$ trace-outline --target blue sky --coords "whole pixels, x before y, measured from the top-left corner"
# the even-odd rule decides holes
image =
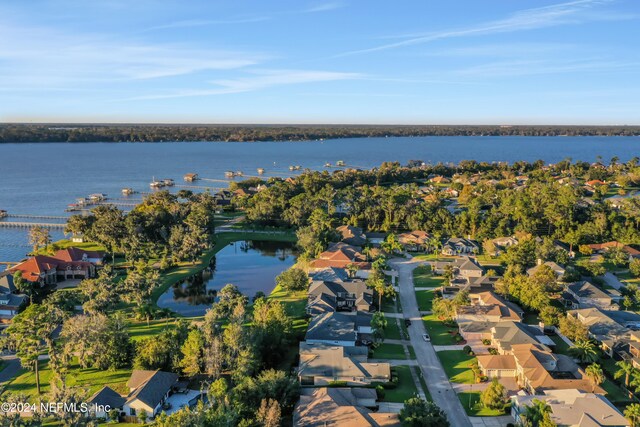
[[[107,0],[0,1],[0,121],[258,123],[488,124],[640,124],[640,2],[636,0],[584,0],[564,1],[522,0],[392,1],[364,0],[288,1],[238,0],[233,1]]]

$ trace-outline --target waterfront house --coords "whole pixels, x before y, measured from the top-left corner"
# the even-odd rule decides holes
[[[54,258],[60,259],[60,260],[68,262],[76,262],[78,261],[89,262],[95,265],[102,265],[104,261],[105,253],[100,251],[87,251],[79,248],[73,247],[68,248],[59,250],[54,254]]]
[[[549,407],[551,421],[558,426],[583,427],[589,426],[596,427],[630,427],[631,423],[623,415],[607,398],[599,394],[589,393],[576,389],[560,389],[558,390],[548,390],[541,394],[531,395],[520,393],[511,397],[512,403],[511,414],[517,422],[521,422],[527,407],[532,406],[535,399],[545,402]]]
[[[300,362],[298,370],[298,378],[301,385],[309,385],[324,386],[336,381],[342,382],[349,386],[367,386],[375,382],[389,382],[391,378],[391,368],[389,363],[378,363],[368,362],[368,347],[364,346],[357,347],[353,346],[337,346],[315,343],[301,342],[299,346]]]
[[[199,179],[198,174],[194,173],[188,173],[184,175],[183,179],[187,182],[191,182],[195,181]]]
[[[565,289],[567,294],[565,300],[570,306],[581,309],[594,307],[603,310],[618,310],[619,306],[613,302],[612,295],[589,282],[590,281],[580,281],[566,285]]]
[[[307,313],[313,315],[328,311],[349,311],[358,310],[367,312],[371,310],[373,303],[373,292],[362,279],[342,282],[318,281],[311,282],[308,292],[308,300]]]
[[[339,388],[321,387],[319,388],[302,388],[299,402],[295,406],[293,417],[293,425],[297,427],[325,427],[329,426],[354,427],[400,427],[400,422],[397,413],[377,412],[378,407],[376,390],[372,388]]]
[[[37,284],[42,287],[48,285],[56,285],[60,280],[75,279],[77,278],[84,279],[95,277],[96,271],[96,265],[88,259],[96,261],[103,258],[97,253],[92,253],[71,248],[56,252],[56,256],[51,256],[37,255],[26,260],[9,269],[12,274],[20,271],[24,280]],[[79,256],[80,260],[75,259]],[[59,254],[61,258],[56,257]],[[88,258],[89,255],[94,258]]]
[[[26,303],[27,299],[26,295],[20,294],[18,289],[14,285],[12,273],[7,271],[3,272],[0,272],[0,321],[4,321],[12,319]]]
[[[317,343],[344,346],[355,346],[358,338],[356,327],[356,316],[346,314],[337,312],[327,312],[313,317],[310,323],[304,340],[309,343]]]
[[[178,375],[170,372],[145,370],[134,370],[127,384],[130,391],[123,406],[123,410],[127,416],[138,416],[143,409],[150,417],[154,417],[162,410],[162,406],[172,392],[174,387],[178,381]]]
[[[360,248],[341,242],[333,244],[325,251],[320,254],[317,259],[310,264],[314,268],[326,268],[331,267],[346,268],[352,264],[361,270],[368,270],[372,267],[369,262],[367,262],[366,256],[360,252]]]
[[[354,246],[363,247],[366,243],[366,237],[362,229],[358,227],[347,225],[342,225],[344,226],[337,227],[336,230],[341,236],[341,241],[349,245]]]
[[[443,254],[448,255],[473,254],[479,252],[480,248],[477,242],[473,240],[464,238],[450,238],[444,243],[442,251]]]

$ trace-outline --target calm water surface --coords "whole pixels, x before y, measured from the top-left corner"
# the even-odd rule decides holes
[[[268,295],[273,289],[275,285],[275,277],[295,263],[296,254],[291,243],[283,242],[251,241],[238,241],[230,244],[217,253],[212,262],[211,269],[203,272],[184,282],[174,286],[161,296],[158,301],[158,306],[162,308],[168,308],[184,316],[202,316],[210,307],[216,296],[216,292],[229,283],[236,285],[243,294],[251,298],[259,291]]]
[[[640,138],[634,137],[426,137],[404,138],[393,137],[296,142],[225,143],[220,142],[178,143],[44,143],[0,144],[0,208],[15,214],[46,215],[64,215],[64,209],[77,198],[93,193],[102,193],[119,198],[122,187],[130,187],[141,192],[149,191],[149,183],[152,178],[174,178],[179,185],[173,188],[179,191],[184,173],[193,172],[215,181],[197,181],[193,186],[226,187],[224,172],[241,170],[247,175],[257,175],[256,168],[266,168],[265,176],[290,176],[289,166],[294,165],[317,170],[323,169],[326,162],[344,161],[350,166],[365,168],[378,166],[385,161],[399,161],[403,164],[412,159],[433,163],[474,159],[480,161],[533,161],[541,159],[551,163],[569,157],[575,160],[594,161],[599,154],[607,163],[611,157],[618,156],[622,162],[640,153]],[[28,251],[25,232],[0,228],[0,261],[20,260]],[[139,194],[131,197],[132,203],[141,199]],[[53,238],[62,237],[58,231]]]

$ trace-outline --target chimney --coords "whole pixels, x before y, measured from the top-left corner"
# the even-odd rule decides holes
[[[537,261],[537,265],[539,266],[543,264],[543,260],[540,258],[538,258]]]

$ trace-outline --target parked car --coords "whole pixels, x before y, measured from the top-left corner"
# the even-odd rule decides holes
[[[405,319],[404,322],[405,322],[405,326],[408,327],[411,325],[411,320],[409,319]]]
[[[426,333],[422,335],[423,339],[427,342],[430,342],[431,341],[430,337],[428,333]]]

